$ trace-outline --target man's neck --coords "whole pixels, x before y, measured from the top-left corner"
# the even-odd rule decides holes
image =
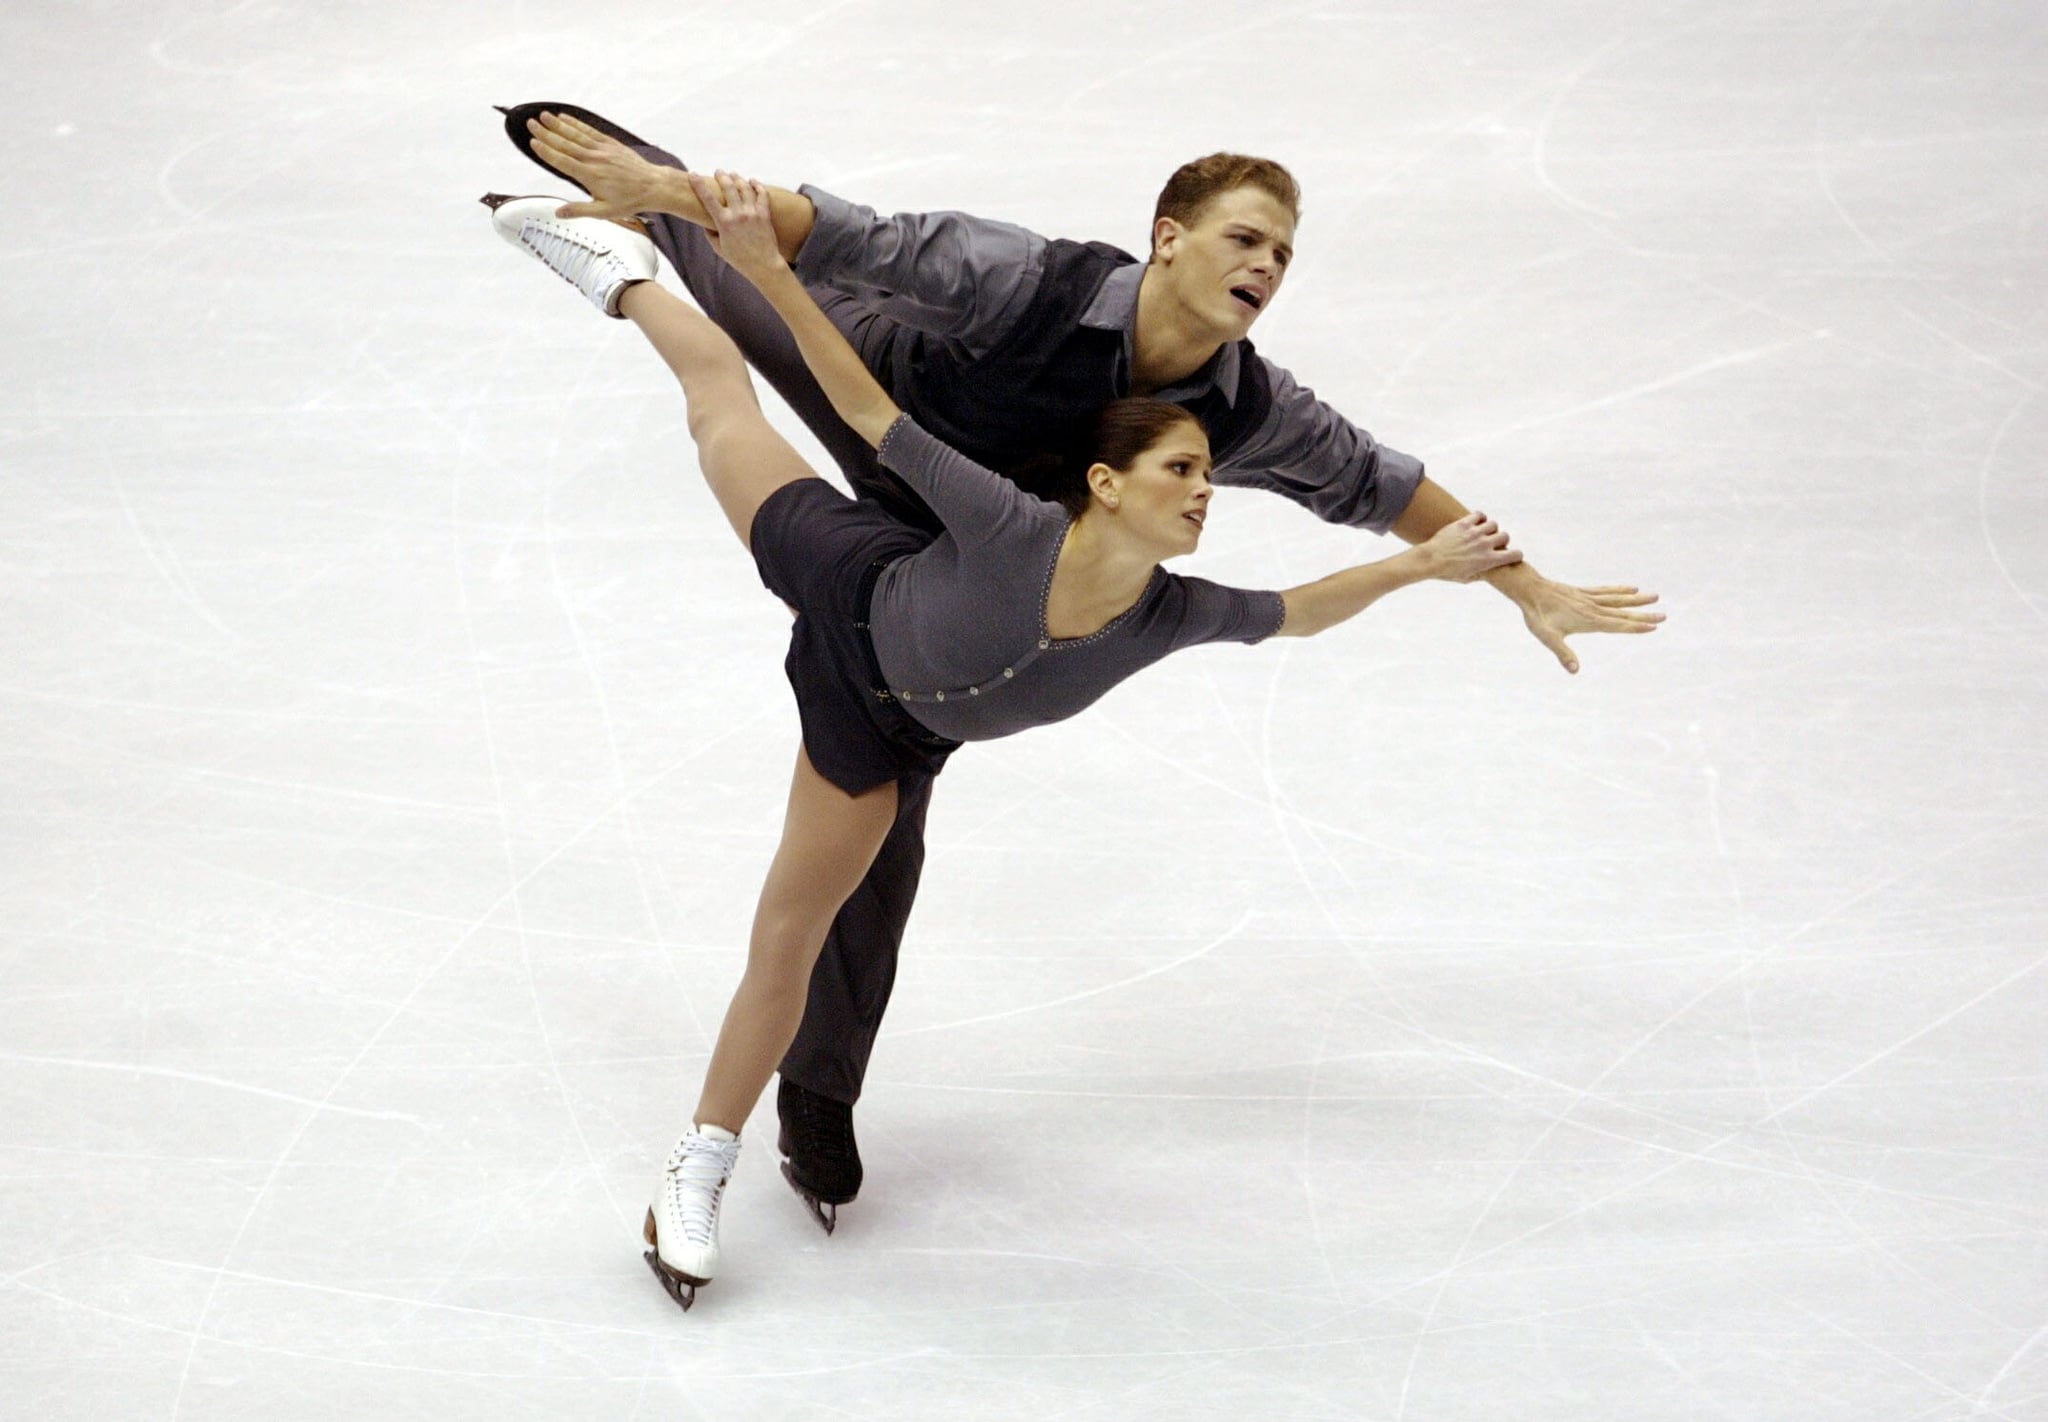
[[[1166,291],[1163,270],[1158,264],[1148,264],[1141,280],[1133,342],[1132,394],[1147,396],[1187,378],[1203,367],[1219,350],[1223,342],[1207,324],[1194,322],[1185,307],[1174,301]]]

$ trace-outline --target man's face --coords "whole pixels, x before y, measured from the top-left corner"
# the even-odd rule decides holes
[[[1155,259],[1165,271],[1168,289],[1191,318],[1214,329],[1220,339],[1241,339],[1277,293],[1293,254],[1294,220],[1284,204],[1260,188],[1241,187],[1214,198],[1189,227],[1164,217],[1155,224]]]

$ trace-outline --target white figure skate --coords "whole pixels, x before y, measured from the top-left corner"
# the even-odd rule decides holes
[[[694,1304],[696,1289],[715,1278],[719,1262],[719,1210],[740,1149],[739,1138],[717,1126],[697,1126],[680,1138],[665,1168],[643,1230],[648,1249],[643,1257],[671,1296],[685,1311]]]
[[[575,287],[605,314],[619,319],[618,300],[624,289],[635,281],[654,279],[658,266],[655,248],[646,236],[609,221],[592,218],[558,218],[553,211],[569,199],[542,196],[522,197],[488,194],[480,200],[493,211],[493,226],[508,243],[526,250]]]

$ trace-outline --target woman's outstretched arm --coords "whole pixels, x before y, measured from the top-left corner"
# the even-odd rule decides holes
[[[1277,636],[1311,636],[1349,619],[1388,593],[1423,580],[1469,582],[1521,560],[1521,552],[1508,548],[1509,536],[1482,513],[1471,513],[1444,526],[1433,536],[1401,554],[1341,571],[1326,578],[1283,592],[1286,615]]]
[[[711,221],[712,241],[722,257],[753,284],[787,324],[806,363],[842,420],[875,448],[902,413],[839,330],[831,323],[792,271],[778,246],[770,190],[760,182],[722,171],[714,176],[692,173],[685,175]]]

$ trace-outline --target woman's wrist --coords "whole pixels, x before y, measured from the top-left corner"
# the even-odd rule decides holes
[[[1439,566],[1434,556],[1428,549],[1426,544],[1416,544],[1384,560],[1390,571],[1394,572],[1403,585],[1430,580],[1438,576]]]

